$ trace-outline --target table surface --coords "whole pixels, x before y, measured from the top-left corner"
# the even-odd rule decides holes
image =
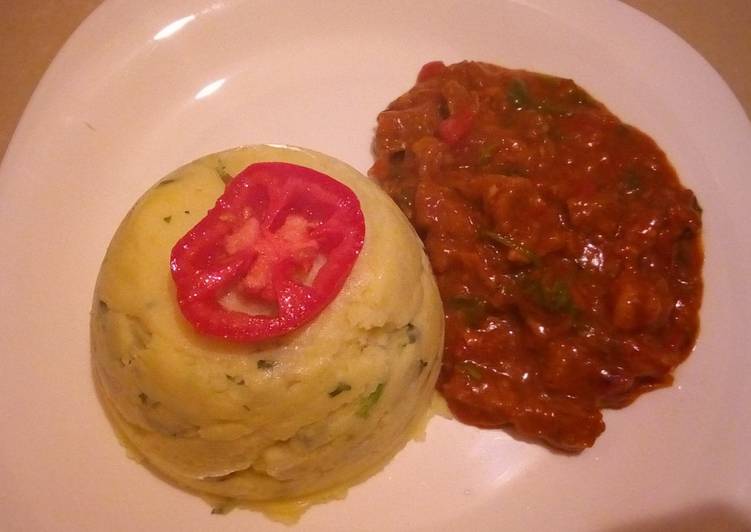
[[[5,80],[0,86],[0,158],[4,154],[20,117],[35,87],[57,52],[79,24],[100,4],[103,0],[0,0],[0,44],[0,70]],[[722,76],[739,99],[747,114],[751,117],[751,38],[748,33],[751,26],[751,0],[622,0],[626,3],[650,15],[678,34],[705,57]]]

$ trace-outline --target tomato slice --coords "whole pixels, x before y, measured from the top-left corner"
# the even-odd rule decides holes
[[[283,162],[265,162],[250,165],[229,182],[223,194],[203,219],[176,243],[171,254],[171,272],[176,287],[178,304],[185,318],[201,333],[239,342],[257,342],[290,333],[315,318],[340,292],[362,248],[365,232],[365,224],[359,201],[352,190],[329,176],[309,168]]]

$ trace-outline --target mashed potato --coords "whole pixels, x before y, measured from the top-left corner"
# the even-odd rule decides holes
[[[435,283],[419,240],[399,210],[377,186],[350,167],[324,155],[300,149],[274,146],[252,146],[206,156],[173,172],[146,193],[124,219],[107,252],[96,287],[91,322],[94,373],[106,408],[120,433],[148,464],[179,484],[204,494],[244,501],[265,501],[299,498],[351,482],[384,462],[409,439],[413,423],[426,413],[439,368],[443,334],[442,308]],[[253,162],[283,161],[306,166],[330,175],[350,187],[359,198],[366,223],[365,244],[340,294],[314,321],[287,336],[260,344],[229,343],[197,334],[179,311],[169,267],[170,252],[175,242],[204,216],[224,190],[225,181]]]

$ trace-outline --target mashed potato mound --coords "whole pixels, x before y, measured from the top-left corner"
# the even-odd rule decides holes
[[[347,165],[319,153],[281,146],[252,146],[209,155],[180,168],[151,188],[135,205],[120,226],[105,256],[95,291],[91,325],[94,374],[106,409],[120,433],[148,464],[177,483],[203,494],[242,501],[273,501],[298,498],[350,483],[382,464],[410,438],[414,423],[425,416],[440,366],[443,336],[443,313],[436,286],[418,237],[394,203],[372,182]],[[211,209],[228,179],[253,162],[283,161],[306,166],[329,175],[349,186],[359,198],[366,223],[366,235],[361,253],[340,294],[314,321],[287,336],[260,344],[230,343],[200,335],[185,321],[178,307],[168,262],[172,246]]]

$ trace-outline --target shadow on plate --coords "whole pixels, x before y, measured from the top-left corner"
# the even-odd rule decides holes
[[[688,509],[664,515],[636,521],[605,530],[604,532],[663,532],[668,531],[691,532],[751,532],[751,518],[740,510],[725,503],[717,502],[712,502]]]

